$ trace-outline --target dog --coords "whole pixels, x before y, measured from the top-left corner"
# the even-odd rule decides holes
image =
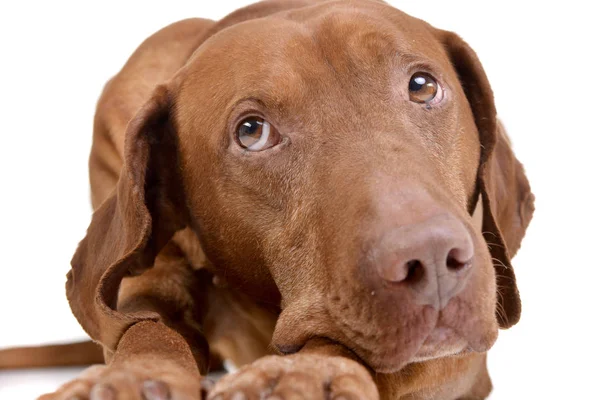
[[[74,255],[66,290],[73,313],[91,338],[100,345],[107,365],[90,367],[78,378],[41,399],[278,399],[485,399],[493,388],[486,367],[486,353],[496,341],[499,328],[509,328],[520,320],[520,298],[510,260],[518,250],[534,211],[534,198],[525,174],[496,115],[492,90],[475,52],[455,33],[439,30],[378,0],[268,0],[240,9],[219,21],[189,19],[169,25],[143,42],[116,76],[107,83],[97,107],[89,167],[94,213],[89,229]],[[205,377],[208,370],[218,368],[224,361],[241,368],[213,384]]]

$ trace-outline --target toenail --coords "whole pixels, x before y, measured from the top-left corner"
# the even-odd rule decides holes
[[[161,381],[151,380],[147,380],[142,383],[142,393],[145,399],[146,400],[166,400],[170,399],[170,392],[169,388],[165,383]]]
[[[216,383],[213,379],[205,378],[201,380],[200,385],[200,396],[201,400],[208,400],[210,392],[212,391]]]
[[[208,392],[213,389],[215,385],[215,381],[209,378],[203,378],[201,382],[201,389],[206,392]]]
[[[230,399],[233,400],[247,400],[247,396],[242,392],[241,391],[237,391],[232,395]]]

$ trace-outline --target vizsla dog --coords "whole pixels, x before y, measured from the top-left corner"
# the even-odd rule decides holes
[[[197,399],[205,395],[212,399],[484,399],[492,389],[486,366],[486,352],[496,340],[498,329],[513,326],[520,318],[520,300],[510,259],[517,251],[533,212],[533,196],[524,173],[497,118],[491,87],[473,50],[454,33],[442,31],[376,0],[271,0],[240,9],[218,22],[194,18],[170,25],[147,39],[105,88],[97,107],[90,171],[94,215],[86,236],[75,253],[66,289],[73,312],[88,334],[103,347],[107,366],[95,366],[45,399]],[[210,386],[204,378],[211,361],[226,360],[242,368]]]

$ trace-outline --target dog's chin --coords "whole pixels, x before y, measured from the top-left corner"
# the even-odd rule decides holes
[[[474,351],[484,351],[487,349],[474,349],[467,339],[456,333],[453,329],[446,327],[436,327],[427,335],[420,346],[410,355],[405,354],[386,354],[375,357],[368,355],[363,351],[356,351],[357,355],[361,353],[363,360],[374,370],[379,373],[394,373],[399,371],[410,364],[459,355],[473,352]]]

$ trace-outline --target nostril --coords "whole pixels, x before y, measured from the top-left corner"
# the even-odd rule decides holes
[[[423,277],[425,273],[425,269],[422,263],[418,260],[411,260],[406,263],[406,269],[407,273],[406,278],[403,280],[410,283],[412,282],[416,282],[420,281]]]
[[[461,259],[461,250],[454,247],[448,254],[446,261],[446,265],[448,270],[457,272],[469,266],[471,259],[465,260]]]

